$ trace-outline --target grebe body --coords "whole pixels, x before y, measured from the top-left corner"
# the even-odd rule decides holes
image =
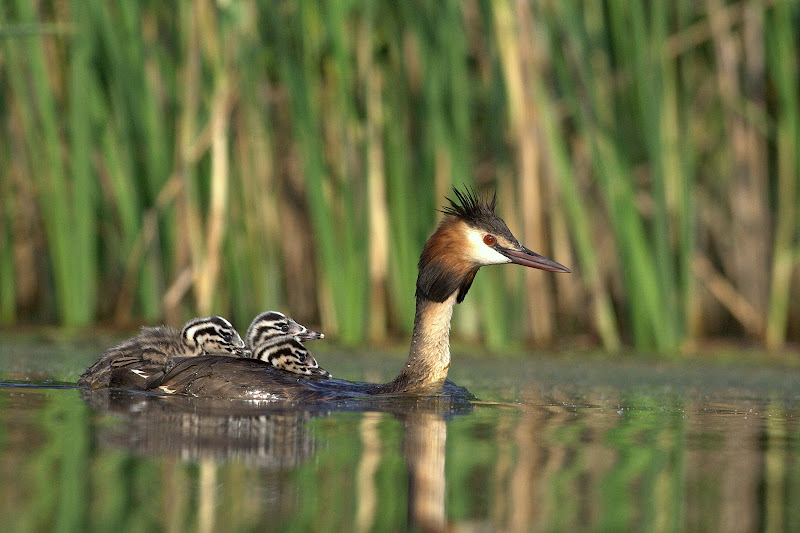
[[[522,246],[495,211],[496,197],[488,201],[478,198],[471,189],[464,192],[454,189],[456,200],[449,199],[449,206],[441,211],[446,215],[425,245],[419,261],[416,289],[416,309],[411,345],[407,362],[395,380],[384,384],[354,383],[336,379],[314,380],[272,369],[267,362],[254,359],[204,356],[184,359],[176,363],[154,388],[166,393],[208,397],[300,401],[319,399],[337,399],[411,393],[430,394],[449,394],[464,390],[446,380],[450,362],[449,333],[453,307],[464,299],[480,267],[488,265],[510,263],[553,272],[571,272],[567,268]]]

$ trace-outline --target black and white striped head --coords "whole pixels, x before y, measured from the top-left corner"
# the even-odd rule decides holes
[[[281,336],[253,347],[252,357],[264,361],[273,367],[290,373],[319,378],[327,378],[331,377],[330,373],[320,367],[315,359],[302,343],[295,337]]]
[[[324,338],[323,334],[309,329],[281,313],[276,311],[266,311],[255,317],[248,329],[245,338],[246,344],[251,350],[273,338],[279,336],[287,336],[292,337],[301,342]]]
[[[241,356],[246,354],[245,344],[236,330],[227,320],[219,316],[195,318],[187,322],[181,329],[181,338],[183,342],[197,353],[201,353],[213,355],[234,355]]]

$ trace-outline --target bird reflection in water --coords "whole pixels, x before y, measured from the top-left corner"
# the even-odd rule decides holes
[[[451,417],[472,412],[472,401],[465,397],[427,395],[423,396],[408,395],[337,402],[306,403],[301,406],[285,403],[204,399],[113,389],[86,389],[81,392],[85,401],[97,412],[112,414],[118,423],[98,426],[97,440],[102,446],[125,449],[137,455],[168,457],[199,463],[201,468],[201,498],[214,498],[214,491],[202,491],[202,479],[216,479],[216,467],[223,462],[238,461],[249,466],[276,471],[288,471],[313,460],[317,450],[314,435],[308,424],[312,419],[327,417],[336,412],[363,412],[361,442],[363,448],[358,476],[358,500],[355,520],[359,529],[370,529],[376,514],[376,474],[380,444],[376,422],[382,414],[390,414],[403,424],[404,433],[401,451],[406,464],[408,477],[408,523],[421,530],[434,531],[445,529],[445,461],[446,423]],[[213,514],[202,513],[207,504],[200,506],[198,520],[213,528]]]

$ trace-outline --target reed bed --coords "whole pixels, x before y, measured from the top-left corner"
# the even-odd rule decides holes
[[[0,6],[0,320],[5,324],[35,322],[77,326],[182,320],[196,314],[225,313],[243,328],[260,309],[281,308],[346,344],[384,341],[411,329],[416,259],[451,185],[498,192],[500,213],[525,244],[574,268],[570,277],[506,268],[484,269],[454,322],[456,336],[497,349],[527,343],[543,346],[570,338],[578,344],[674,351],[710,338],[741,339],[777,348],[798,338],[798,224],[798,48],[797,1],[566,2],[493,0],[404,3],[344,1],[312,2],[199,1],[110,3],[97,0],[16,0]]]

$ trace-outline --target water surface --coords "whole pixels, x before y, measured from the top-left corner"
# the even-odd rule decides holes
[[[237,402],[215,402],[120,391],[84,391],[68,385],[98,353],[98,349],[31,345],[0,346],[0,476],[3,480],[0,512],[9,531],[44,530],[59,526],[67,530],[226,531],[244,530],[395,531],[410,528],[472,531],[681,530],[800,530],[800,371],[761,366],[681,365],[627,360],[615,361],[455,357],[450,378],[471,390],[480,400],[415,397],[378,402],[293,407]],[[315,353],[338,378],[388,380],[403,362],[396,355],[374,354]]]

